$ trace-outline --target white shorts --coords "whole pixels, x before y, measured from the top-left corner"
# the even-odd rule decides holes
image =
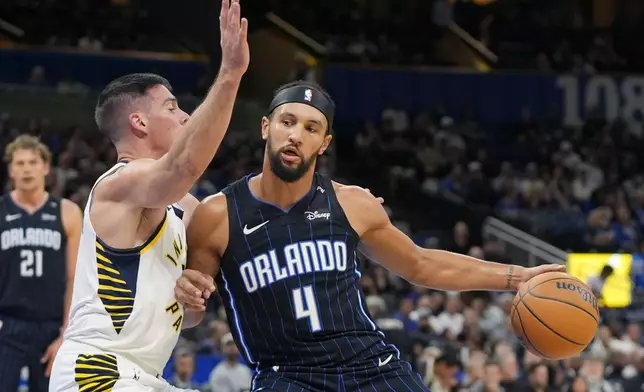
[[[121,392],[177,392],[198,391],[181,389],[172,386],[166,381],[145,372],[138,366],[118,355],[104,353],[99,350],[87,346],[69,342],[64,342],[55,358],[49,383],[49,392],[79,392],[105,391],[109,390]]]

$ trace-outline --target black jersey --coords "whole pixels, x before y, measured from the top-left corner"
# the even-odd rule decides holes
[[[0,197],[0,314],[29,321],[62,321],[66,280],[66,237],[62,220],[61,199],[50,195],[42,207],[31,215],[14,202],[9,194]]]
[[[221,269],[216,279],[238,347],[248,363],[258,369],[280,366],[342,367],[378,354],[386,347],[390,350],[396,349],[383,343],[383,336],[369,316],[359,285],[360,274],[355,254],[360,238],[350,225],[337,199],[331,180],[316,172],[310,191],[287,211],[255,198],[248,187],[249,176],[229,185],[223,192],[227,199],[229,223],[229,243],[221,262]]]

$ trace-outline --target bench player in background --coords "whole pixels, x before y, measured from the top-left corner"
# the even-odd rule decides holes
[[[49,391],[175,391],[160,376],[177,342],[183,323],[192,317],[174,298],[174,284],[185,266],[186,243],[185,224],[198,201],[187,193],[210,163],[228,128],[241,79],[248,66],[247,21],[241,18],[239,0],[223,0],[220,18],[222,62],[218,77],[203,102],[190,117],[179,108],[167,80],[153,74],[133,74],[116,79],[107,86],[98,98],[96,119],[99,129],[110,137],[117,150],[119,162],[97,180],[91,191],[85,211],[69,324],[54,363]]]
[[[359,283],[360,275],[355,257],[358,249],[414,284],[445,290],[516,290],[519,284],[540,273],[563,270],[563,266],[542,266],[530,269],[487,262],[459,254],[417,247],[409,238],[392,225],[379,200],[362,188],[340,185],[314,171],[316,158],[329,147],[335,106],[328,94],[317,86],[302,81],[284,86],[277,91],[261,124],[262,136],[266,143],[262,174],[245,177],[225,188],[223,192],[205,199],[196,209],[188,229],[188,267],[177,282],[176,295],[189,309],[204,311],[205,300],[213,290],[212,276],[216,279],[235,339],[247,362],[257,370],[252,386],[252,391],[428,391],[421,379],[400,356],[397,348],[384,342],[382,333],[367,313]]]
[[[0,392],[16,392],[19,383],[21,368],[26,365],[29,369],[29,391],[38,392],[46,391],[50,369],[57,351],[62,341],[62,331],[67,324],[82,218],[80,208],[71,201],[50,195],[45,189],[45,179],[50,170],[51,154],[48,148],[35,137],[23,134],[6,146],[5,157],[13,190],[0,198]]]

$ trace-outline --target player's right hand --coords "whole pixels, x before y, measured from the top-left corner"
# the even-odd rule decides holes
[[[239,0],[222,0],[220,16],[220,41],[222,52],[222,62],[221,71],[240,77],[245,73],[248,68],[250,58],[249,47],[247,40],[248,28],[248,22],[246,18],[241,18],[241,12]]]
[[[180,303],[187,309],[197,311],[205,311],[206,305],[206,301],[215,290],[214,281],[212,277],[195,270],[186,269],[178,279],[175,285],[175,296]]]

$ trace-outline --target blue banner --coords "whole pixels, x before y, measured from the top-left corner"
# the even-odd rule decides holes
[[[130,73],[141,72],[150,72],[159,74],[168,79],[178,93],[189,92],[197,86],[198,79],[207,71],[209,66],[207,61],[199,60],[181,59],[180,56],[162,55],[153,55],[142,53],[87,53],[71,51],[37,51],[17,49],[0,49],[0,81],[12,83],[27,83],[31,70],[36,66],[43,66],[47,82],[53,84],[62,79],[69,77],[95,89],[101,89],[114,78]]]
[[[619,116],[629,119],[644,120],[644,76],[609,76],[601,75],[580,77],[572,75],[557,75],[530,73],[478,73],[439,71],[414,71],[383,69],[371,69],[336,66],[330,66],[325,69],[324,84],[337,103],[336,119],[342,122],[352,122],[368,120],[378,120],[383,109],[392,104],[400,105],[411,113],[443,107],[450,116],[458,118],[470,112],[476,119],[484,123],[510,123],[520,119],[523,108],[529,109],[535,118],[546,118],[555,115],[566,123],[572,125],[581,123],[584,117],[591,112],[613,119]]]

